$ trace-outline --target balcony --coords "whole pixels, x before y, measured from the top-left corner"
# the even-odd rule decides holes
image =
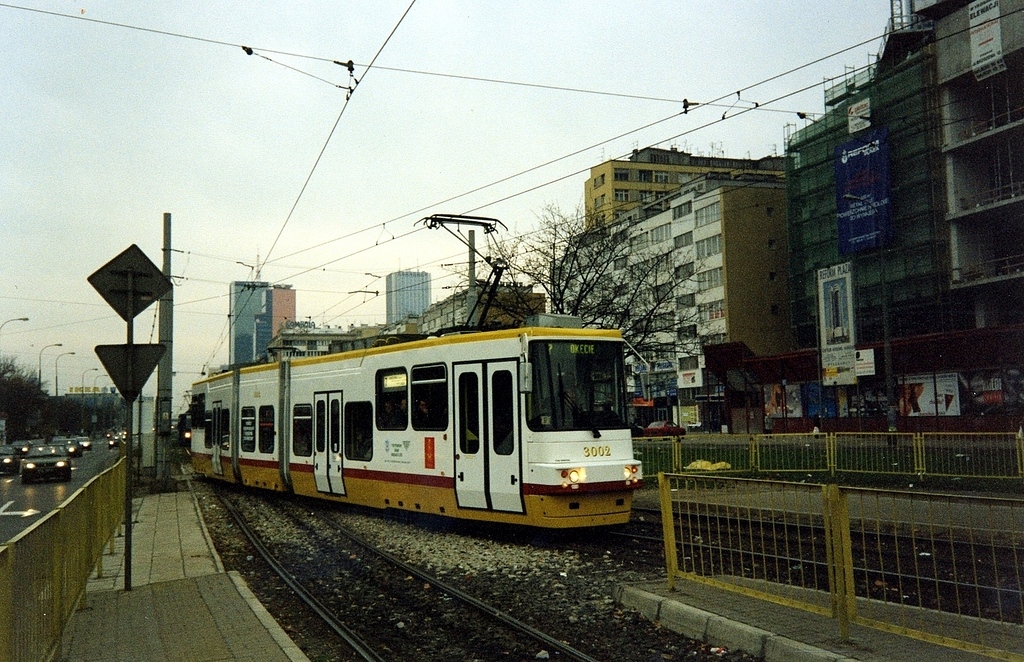
[[[1024,126],[1024,105],[994,115],[984,120],[963,123],[963,127],[956,133],[955,142],[943,146],[944,153],[968,145],[978,140],[981,140],[1005,131],[1009,131]]]
[[[1016,278],[1024,278],[1024,254],[1018,254],[953,269],[951,286],[955,288],[977,285]]]

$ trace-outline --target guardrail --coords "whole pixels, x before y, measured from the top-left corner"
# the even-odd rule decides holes
[[[694,581],[835,618],[841,638],[848,639],[851,622],[1005,660],[1024,660],[1024,500],[967,497],[747,479],[725,476],[660,473],[659,485],[670,590],[678,579]]]
[[[93,478],[50,513],[0,548],[0,660],[12,662],[34,662],[51,659],[58,653],[65,624],[84,596],[90,574],[95,569],[102,575],[100,562],[104,545],[112,541],[124,518],[125,463],[123,459],[114,466]]]
[[[653,475],[661,471],[674,472],[715,470],[723,473],[753,475],[760,473],[799,473],[832,476],[839,474],[857,474],[948,477],[953,478],[1024,479],[1024,439],[1021,434],[1008,433],[849,433],[729,435],[690,435],[673,438],[637,438],[633,440],[635,457],[643,462],[645,475]]]

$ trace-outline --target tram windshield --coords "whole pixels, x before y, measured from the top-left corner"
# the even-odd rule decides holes
[[[530,343],[530,361],[533,373],[533,390],[527,399],[527,418],[531,430],[587,430],[595,432],[599,429],[625,428],[625,403],[624,370],[621,343],[598,341],[535,341]]]

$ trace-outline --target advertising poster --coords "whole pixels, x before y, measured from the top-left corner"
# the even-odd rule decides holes
[[[818,270],[819,345],[821,353],[822,383],[826,385],[850,385],[856,383],[855,365],[856,357],[852,292],[851,263],[847,262]]]
[[[932,374],[908,376],[901,379],[897,387],[897,405],[899,415],[911,417],[922,416],[957,416],[961,415],[959,381],[956,372],[945,374]]]
[[[780,384],[764,385],[765,411],[765,416],[775,418],[799,418],[803,416],[803,412],[801,396],[801,388],[799,384],[786,385]]]
[[[884,127],[835,147],[835,186],[839,243],[838,247],[840,255],[847,255],[884,246],[891,241],[893,232],[890,192],[890,182],[888,130]]]
[[[1002,51],[999,0],[976,0],[969,5],[969,26],[970,32],[971,66],[977,80],[980,81],[1006,69]]]

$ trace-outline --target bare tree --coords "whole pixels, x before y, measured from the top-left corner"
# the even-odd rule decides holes
[[[582,211],[567,215],[552,205],[541,213],[539,227],[533,232],[501,242],[496,249],[507,264],[507,273],[514,282],[532,285],[542,290],[547,300],[549,312],[579,317],[586,327],[619,328],[632,345],[649,357],[673,357],[689,340],[679,332],[697,320],[681,319],[690,316],[689,308],[677,309],[677,298],[685,289],[674,268],[672,251],[659,252],[633,240],[625,224],[604,225],[587,223]]]

